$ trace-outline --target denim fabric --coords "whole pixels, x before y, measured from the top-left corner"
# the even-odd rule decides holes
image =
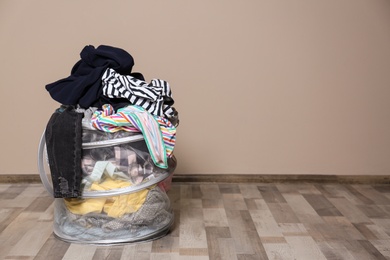
[[[83,113],[77,113],[72,106],[62,106],[53,113],[47,125],[45,135],[46,144],[51,175],[53,184],[54,196],[56,198],[75,198],[81,196],[81,183],[82,173],[81,169],[82,137],[82,121]]]

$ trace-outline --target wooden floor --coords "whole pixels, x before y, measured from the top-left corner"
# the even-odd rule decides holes
[[[109,246],[97,246],[65,243],[52,235],[53,200],[46,192],[41,184],[18,184],[0,184],[0,259],[34,259],[51,260],[58,259],[81,260],[96,259],[222,259],[305,259],[313,260],[322,259],[390,259],[390,185],[291,183],[238,183],[232,184],[210,183],[173,183],[169,194],[175,213],[175,223],[170,233],[163,238],[149,242]]]

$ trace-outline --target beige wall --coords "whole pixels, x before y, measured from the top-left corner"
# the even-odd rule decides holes
[[[45,84],[67,77],[81,50],[87,44],[98,45],[105,44],[123,48],[132,54],[136,63],[134,70],[142,72],[148,81],[154,78],[166,79],[171,85],[181,119],[175,153],[179,161],[178,174],[198,174],[319,174],[356,175],[390,174],[390,1],[386,0],[255,0],[235,1],[231,0],[171,1],[106,1],[0,0],[0,32],[1,70],[0,84],[2,113],[0,141],[2,145],[0,174],[34,174],[38,172],[36,164],[38,141],[49,117],[59,104],[52,100],[44,88]]]

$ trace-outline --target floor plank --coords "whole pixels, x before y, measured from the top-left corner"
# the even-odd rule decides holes
[[[201,260],[228,259],[325,259],[329,260],[344,259],[390,259],[390,185],[385,184],[293,183],[186,183],[174,182],[168,192],[175,218],[169,234],[156,240],[130,244],[112,245],[94,245],[65,242],[53,235],[54,199],[49,196],[40,183],[10,183],[0,184],[0,259],[33,259],[37,260],[50,259],[94,260],[105,259],[159,259],[197,259]]]

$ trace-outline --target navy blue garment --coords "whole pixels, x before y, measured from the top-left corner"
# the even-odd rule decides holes
[[[46,126],[45,136],[48,159],[53,186],[54,196],[56,198],[76,198],[81,196],[81,186],[82,172],[81,167],[82,145],[82,123],[83,113],[77,113],[72,106],[61,106],[61,108],[57,109],[52,115]]]
[[[79,105],[83,108],[90,108],[94,103],[98,102],[102,94],[101,78],[104,72],[107,68],[111,68],[123,75],[131,75],[131,71],[134,64],[134,59],[129,53],[122,49],[105,45],[101,45],[96,48],[92,45],[88,45],[83,48],[80,54],[81,59],[72,68],[70,76],[68,77],[46,85],[46,89],[53,99],[64,105]]]

